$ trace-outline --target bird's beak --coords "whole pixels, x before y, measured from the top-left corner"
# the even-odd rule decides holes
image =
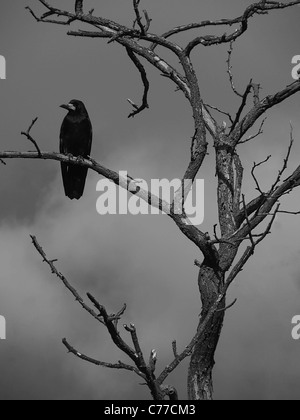
[[[66,104],[60,105],[60,107],[65,109],[69,111],[75,111],[76,109],[73,105],[69,103],[70,104]]]

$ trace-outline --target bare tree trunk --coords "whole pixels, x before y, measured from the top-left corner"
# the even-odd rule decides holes
[[[220,312],[217,312],[207,326],[204,332],[195,346],[191,357],[188,375],[188,396],[189,400],[212,400],[213,390],[212,371],[215,363],[214,356],[218,343],[223,325],[225,302],[225,298],[220,304]],[[211,304],[215,301],[219,293],[220,286],[223,282],[223,278],[222,274],[212,267],[207,266],[204,261],[200,270],[198,280],[202,303],[202,309],[199,323],[199,327],[206,316]]]

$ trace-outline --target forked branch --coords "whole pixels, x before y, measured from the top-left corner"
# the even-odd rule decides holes
[[[41,151],[37,143],[33,138],[30,133],[33,127],[37,121],[38,119],[38,117],[36,117],[32,122],[27,131],[25,132],[21,132],[21,136],[22,135],[26,136],[29,141],[34,145],[36,150],[37,150],[39,158],[40,156],[41,158]]]
[[[144,67],[141,63],[140,61],[132,51],[130,48],[126,47],[126,50],[129,57],[132,61],[140,73],[141,77],[144,87],[144,92],[141,106],[137,106],[134,102],[128,99],[129,103],[136,109],[131,113],[130,112],[129,118],[135,116],[147,108],[149,108],[148,101],[148,95],[149,89],[150,87],[145,68]]]
[[[48,264],[52,273],[58,277],[79,303],[92,317],[105,326],[109,333],[114,344],[125,354],[131,359],[134,365],[126,364],[120,361],[116,363],[109,363],[94,359],[80,352],[70,345],[67,339],[63,339],[63,343],[70,353],[83,360],[98,366],[115,369],[122,369],[132,371],[144,379],[151,392],[153,399],[158,400],[162,400],[166,394],[174,398],[173,392],[169,393],[169,387],[165,386],[161,387],[162,383],[157,380],[154,373],[155,369],[156,355],[156,351],[151,351],[151,356],[147,365],[140,345],[136,329],[133,323],[129,325],[123,324],[125,330],[130,332],[133,345],[133,348],[123,340],[118,330],[117,325],[119,320],[124,313],[126,305],[116,314],[109,315],[103,305],[101,305],[95,297],[89,293],[86,295],[96,308],[97,313],[85,303],[83,299],[62,273],[59,272],[54,264],[58,260],[50,260],[38,242],[36,236],[31,236],[32,241],[35,248],[42,257],[44,262]],[[171,387],[175,393],[177,396],[177,392],[174,387]]]

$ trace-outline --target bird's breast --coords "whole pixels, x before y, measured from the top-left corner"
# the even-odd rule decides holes
[[[70,153],[75,156],[86,156],[90,154],[91,149],[92,133],[91,124],[88,118],[77,121],[66,117],[62,124],[60,137],[61,139],[61,152],[66,153]]]

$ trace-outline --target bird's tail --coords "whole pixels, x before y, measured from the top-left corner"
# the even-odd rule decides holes
[[[65,193],[65,195],[71,199],[80,199],[83,194],[84,190],[87,173],[88,169],[83,167],[61,163],[62,174],[63,182]]]

